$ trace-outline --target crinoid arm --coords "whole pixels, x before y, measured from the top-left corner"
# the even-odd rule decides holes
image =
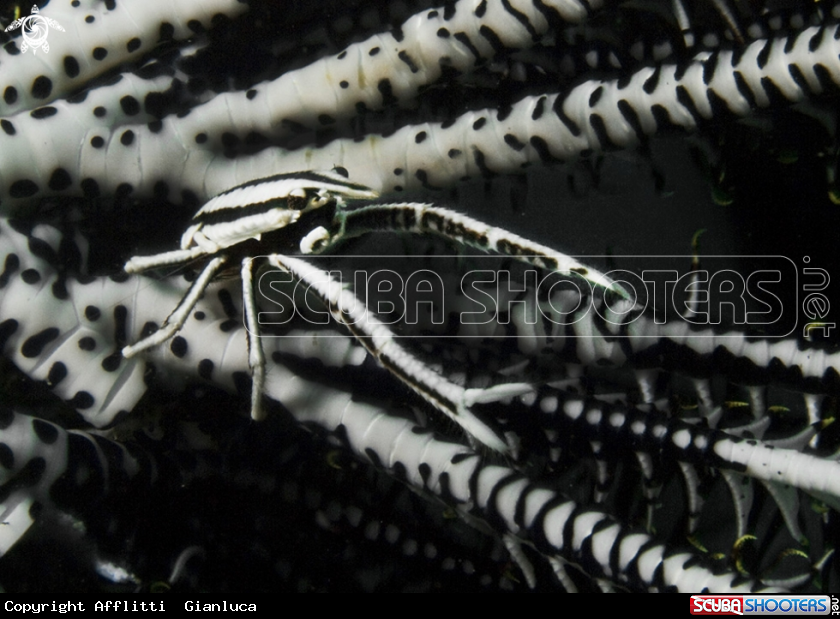
[[[268,258],[270,264],[289,273],[296,279],[306,284],[309,291],[315,294],[328,308],[333,317],[350,330],[353,335],[378,362],[424,399],[463,428],[470,437],[498,452],[508,452],[508,446],[498,433],[472,411],[471,404],[492,402],[531,391],[533,387],[526,383],[514,383],[499,385],[482,390],[467,389],[450,381],[432,369],[398,343],[396,337],[389,328],[358,301],[352,292],[344,287],[327,273],[301,260],[274,254]]]
[[[350,205],[337,211],[332,231],[315,229],[300,246],[304,253],[315,253],[323,251],[344,239],[360,236],[372,232],[406,232],[420,234],[434,233],[455,242],[485,251],[494,251],[510,256],[523,263],[563,274],[580,276],[595,286],[602,287],[625,298],[628,294],[607,275],[582,263],[570,256],[496,226],[490,225],[447,208],[425,203],[394,203]]]

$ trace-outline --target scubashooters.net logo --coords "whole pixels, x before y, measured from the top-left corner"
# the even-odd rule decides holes
[[[605,296],[605,290],[582,277],[519,266],[503,256],[343,256],[341,271],[330,256],[306,256],[309,263],[323,271],[308,282],[301,282],[282,270],[262,269],[255,279],[259,325],[283,325],[296,316],[309,324],[330,324],[330,310],[307,291],[317,288],[330,297],[345,289],[353,290],[349,299],[359,311],[353,315],[360,319],[369,311],[382,324],[419,325],[419,332],[460,338],[473,331],[483,338],[482,325],[512,325],[517,328],[496,332],[493,337],[513,337],[542,328],[567,337],[600,337],[600,332],[585,327],[589,323],[609,326],[611,337],[627,337],[625,331],[649,317],[656,325],[684,325],[693,329],[692,338],[741,337],[741,330],[748,329],[767,338],[782,338],[798,332],[799,285],[795,262],[782,256],[742,257],[705,257],[708,268],[681,274],[675,269],[662,268],[674,257],[620,257],[627,268],[609,271],[604,275],[620,292]],[[454,323],[464,327],[456,334],[434,330]],[[634,329],[638,337],[661,337],[661,332],[646,333],[642,327]],[[813,298],[808,307],[822,307]],[[570,330],[563,327],[577,324],[582,328]],[[678,262],[688,262],[690,257],[682,257]]]
[[[837,597],[824,595],[787,595],[783,596],[767,595],[692,595],[690,599],[690,614],[696,615],[839,615],[840,611]]]

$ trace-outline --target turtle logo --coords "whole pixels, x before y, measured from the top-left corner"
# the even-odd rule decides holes
[[[50,27],[63,32],[64,28],[57,22],[50,18],[40,15],[38,6],[34,5],[31,10],[31,15],[14,20],[4,31],[9,32],[22,26],[22,32],[23,42],[19,51],[25,53],[30,47],[35,54],[40,47],[45,53],[49,53],[49,45],[47,41],[48,32]]]

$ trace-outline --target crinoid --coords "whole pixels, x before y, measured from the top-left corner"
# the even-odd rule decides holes
[[[49,54],[21,54],[21,39],[4,38],[0,66],[0,347],[18,371],[3,365],[0,459],[0,580],[6,588],[89,587],[213,589],[370,589],[759,590],[837,591],[837,401],[840,384],[830,283],[837,218],[836,92],[840,79],[840,33],[834,6],[765,8],[737,3],[647,5],[570,0],[367,3],[328,2],[289,7],[280,16],[271,2],[53,0],[40,11],[68,31],[49,30]],[[361,268],[402,277],[420,271],[437,274],[447,305],[428,303],[417,321],[381,308],[377,279],[350,287],[348,274]],[[698,228],[708,229],[686,306],[641,294],[647,270],[683,272],[690,260],[638,255],[684,254]],[[729,308],[730,328],[699,293],[702,269],[709,271],[707,296],[723,281],[755,291],[755,300]],[[38,577],[56,542],[75,563],[74,576]],[[261,323],[260,313],[280,312],[278,299],[292,315]],[[616,257],[571,259],[560,250]],[[463,284],[465,276],[484,270],[497,275]],[[777,320],[739,321],[768,309]],[[711,253],[743,256],[718,263]],[[288,291],[299,280],[308,297]]]

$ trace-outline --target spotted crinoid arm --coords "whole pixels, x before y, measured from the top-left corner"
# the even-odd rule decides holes
[[[248,7],[237,0],[211,0],[201,3],[184,2],[180,3],[153,0],[140,6],[114,0],[53,0],[40,14],[61,24],[66,32],[53,31],[49,37],[50,51],[46,62],[42,54],[20,53],[17,40],[7,44],[0,51],[0,116],[5,116],[46,104],[66,96],[96,76],[123,63],[139,58],[163,41],[188,39],[210,28],[219,16],[236,17]]]
[[[464,502],[451,499],[445,491],[447,474],[478,474],[478,455],[463,446],[457,446],[465,464],[451,469],[425,453],[440,454],[438,446],[452,446],[418,433],[412,424],[394,418],[405,426],[393,441],[378,429],[392,424],[385,409],[355,401],[352,392],[333,388],[334,368],[355,368],[367,374],[372,370],[361,366],[366,354],[351,337],[331,335],[326,346],[315,333],[304,332],[300,337],[265,337],[263,343],[269,363],[264,392],[298,415],[301,422],[318,424],[341,435],[342,426],[377,442],[371,445],[353,442],[353,449],[371,459],[375,453],[390,472],[403,476],[407,466],[412,472],[412,482],[421,489],[428,465],[441,486],[432,492],[441,493],[456,507],[466,509]],[[544,508],[531,520],[516,525],[514,515],[501,526],[493,514],[515,512],[515,504],[502,502],[508,484],[500,482],[499,491],[478,495],[473,516],[491,522],[501,537],[516,533],[506,541],[515,554],[522,541],[536,546],[540,555],[552,561],[559,574],[564,574],[564,561],[585,565],[586,572],[622,587],[708,587],[718,589],[744,585],[731,575],[716,577],[699,566],[685,567],[690,555],[669,549],[647,535],[627,530],[597,509],[589,509],[573,503],[533,482],[520,497],[504,501],[537,501]],[[239,282],[233,281],[222,287],[214,283],[170,346],[150,350],[147,358],[161,373],[200,378],[247,395],[249,366],[245,333],[241,321],[241,311],[232,300],[239,292]],[[116,282],[106,278],[96,280],[103,289],[121,292],[120,302],[130,311],[138,304],[147,304],[158,317],[172,308],[189,284],[179,277],[171,280],[175,291],[157,298],[140,296],[139,290],[130,294]],[[328,388],[295,375],[283,361],[291,355],[304,360],[317,359]],[[84,376],[77,380],[94,393],[109,391],[118,383],[116,373],[97,370],[89,365]],[[65,302],[51,307],[54,315],[25,323],[35,330],[44,330],[57,315],[77,313],[75,302]],[[615,565],[602,557],[591,567],[590,555],[606,551],[617,544],[626,552],[626,562]],[[119,332],[106,328],[99,336],[104,350],[118,350],[121,343]],[[568,508],[570,515],[564,521],[578,531],[579,539],[566,538],[568,529],[557,521]],[[454,487],[457,492],[474,492],[471,480],[461,477]],[[8,279],[23,278],[12,259]],[[43,365],[49,364],[52,351],[43,349]],[[40,274],[48,283],[53,281],[46,266]],[[530,480],[510,477],[517,488]],[[79,295],[81,288],[66,286],[71,295]],[[554,499],[546,504],[539,502],[545,495]],[[140,278],[153,290],[157,290],[148,279]],[[30,238],[21,234],[20,244]],[[37,378],[39,370],[28,369]],[[421,461],[411,460],[419,452]],[[373,411],[372,417],[359,416]],[[75,356],[69,361],[80,364]],[[602,535],[602,527],[611,531]]]
[[[378,34],[361,43],[352,45],[336,56],[325,58],[244,92],[224,94],[188,113],[146,126],[139,124],[129,129],[104,128],[92,136],[85,130],[86,116],[80,109],[54,111],[52,120],[28,128],[29,136],[61,131],[64,141],[93,147],[92,159],[77,170],[65,160],[50,161],[51,171],[35,157],[16,168],[3,165],[5,186],[24,181],[24,188],[9,192],[12,198],[31,197],[68,189],[78,193],[81,181],[96,182],[107,194],[114,190],[94,171],[101,165],[121,165],[112,158],[111,140],[143,150],[165,148],[157,154],[172,162],[180,158],[179,149],[232,154],[243,140],[246,145],[284,139],[307,128],[317,129],[357,115],[359,109],[380,109],[398,102],[412,101],[420,88],[437,80],[445,73],[465,73],[500,53],[532,46],[554,26],[583,20],[589,11],[601,5],[600,0],[552,0],[535,4],[518,0],[502,3],[462,0],[442,9],[419,12],[394,31]],[[56,169],[61,169],[73,179],[71,184],[57,188],[45,182]],[[138,30],[138,26],[117,11],[105,14],[124,28]],[[141,179],[126,179],[124,185],[143,193],[146,189]],[[180,22],[201,30],[202,23],[179,15]],[[164,173],[151,183],[173,183],[172,173]],[[147,17],[149,25],[167,17],[166,9],[161,8],[159,17]],[[190,190],[203,202],[203,191]],[[205,19],[216,7],[209,6]],[[180,200],[180,190],[171,197]],[[331,91],[331,96],[324,96],[324,89]],[[17,91],[11,86],[9,98]],[[110,162],[97,156],[106,154]]]
[[[108,195],[117,191],[117,185],[137,195],[168,194],[176,199],[186,192],[201,201],[241,183],[272,174],[307,169],[330,169],[339,164],[349,171],[351,179],[381,192],[419,187],[446,187],[465,177],[513,173],[530,164],[574,158],[583,153],[611,147],[629,148],[662,128],[676,126],[689,130],[722,112],[746,116],[754,106],[768,106],[775,97],[792,102],[833,89],[840,80],[836,26],[810,28],[788,37],[755,41],[742,49],[703,53],[687,63],[656,65],[619,79],[587,81],[567,93],[527,97],[505,109],[470,111],[451,121],[407,126],[386,137],[373,136],[360,140],[337,139],[321,147],[308,147],[290,151],[274,148],[230,161],[228,149],[214,149],[208,141],[209,134],[226,136],[231,145],[242,140],[239,134],[262,124],[272,127],[270,103],[247,119],[224,104],[223,120],[209,121],[202,106],[182,119],[170,118],[163,124],[95,131],[97,135],[79,134],[65,114],[55,114],[42,120],[38,143],[51,153],[48,164],[34,166],[17,148],[4,148],[0,153],[18,153],[0,161],[4,188],[25,181],[30,197],[44,191],[56,169],[62,169],[71,180],[61,191],[80,193],[82,179]],[[240,126],[231,127],[230,118],[243,119]],[[78,145],[67,150],[58,143]],[[31,154],[36,163],[42,155]]]
[[[0,442],[2,446],[3,462],[0,478],[3,494],[0,500],[0,512],[4,525],[0,531],[0,557],[18,541],[45,507],[57,507],[80,518],[90,517],[90,511],[101,509],[101,500],[105,495],[124,500],[129,496],[136,501],[155,479],[156,467],[147,454],[135,446],[128,446],[88,432],[68,430],[47,421],[19,413],[3,405],[0,409]]]
[[[550,300],[541,300],[535,306],[536,293],[525,295],[530,305],[519,304],[510,311],[511,335],[515,337],[519,361],[548,367],[557,366],[553,379],[560,379],[568,373],[568,364],[584,367],[632,368],[643,401],[650,403],[656,399],[656,381],[660,372],[672,372],[689,378],[704,415],[708,417],[723,403],[713,397],[710,383],[716,377],[725,376],[729,383],[742,386],[747,390],[754,417],[761,418],[767,415],[766,389],[769,384],[802,394],[810,423],[819,422],[822,399],[840,394],[840,352],[833,348],[801,341],[795,338],[761,338],[736,329],[706,328],[678,319],[663,323],[627,299],[611,300],[592,296],[585,289],[569,287],[555,292]],[[499,304],[511,302],[500,297]]]
[[[393,105],[413,102],[421,88],[434,83],[444,75],[467,73],[497,55],[532,46],[552,29],[583,21],[591,11],[600,7],[602,0],[548,0],[537,4],[529,1],[489,2],[485,0],[461,0],[442,7],[421,11],[391,31],[374,35],[362,42],[351,45],[336,55],[320,59],[303,68],[289,72],[272,81],[256,85],[246,92],[224,94],[199,108],[192,118],[166,120],[159,136],[201,137],[195,148],[220,150],[226,141],[236,141],[247,135],[269,136],[280,143],[299,132],[317,130],[356,116],[359,110],[379,110]]]
[[[94,426],[100,427],[112,424],[118,416],[128,414],[145,391],[146,361],[122,358],[121,350],[128,342],[140,339],[154,330],[185,293],[191,283],[181,276],[159,281],[140,276],[111,278],[79,277],[70,271],[81,266],[81,251],[72,239],[47,226],[17,232],[6,220],[0,220],[0,350],[21,369],[34,379],[42,381]],[[234,281],[217,287],[198,305],[187,323],[187,332],[197,342],[208,339],[198,334],[205,330],[219,331],[223,339],[243,337],[232,298],[240,292]],[[234,359],[240,347],[234,346],[216,365],[221,371],[218,378],[229,389],[234,388],[234,371],[226,372],[228,364],[237,368],[243,362],[242,379],[247,381],[247,361]],[[175,337],[166,351],[157,351],[148,358],[164,367],[170,358],[192,358],[185,337]],[[214,366],[205,365],[202,374],[211,376]]]
[[[436,496],[468,517],[468,521],[484,523],[506,540],[527,579],[533,576],[530,562],[521,551],[523,545],[534,548],[541,560],[549,561],[563,584],[571,591],[577,587],[567,573],[569,565],[575,566],[606,588],[616,587],[646,590],[700,591],[753,591],[758,585],[732,573],[714,574],[694,553],[671,550],[642,532],[627,528],[596,508],[584,507],[509,467],[488,462],[464,445],[444,441],[422,431],[411,422],[389,414],[375,406],[355,400],[349,392],[295,375],[283,366],[273,365],[267,377],[266,389],[268,396],[282,402],[300,423],[316,425],[338,434],[346,446],[361,457],[397,475],[425,494]]]
[[[778,100],[794,102],[835,90],[840,82],[840,44],[834,35],[840,26],[813,27],[788,37],[755,41],[742,49],[704,52],[685,64],[667,64],[644,68],[627,77],[610,80],[590,80],[565,93],[527,97],[502,110],[480,110],[467,113],[452,121],[404,127],[388,137],[355,141],[339,139],[319,149],[301,149],[279,156],[275,153],[262,153],[253,157],[253,169],[291,169],[322,160],[345,166],[353,179],[383,192],[421,187],[436,188],[450,186],[461,178],[513,173],[528,165],[572,159],[586,152],[637,146],[648,136],[675,127],[691,131],[704,122],[719,115],[747,116],[756,107],[766,107]],[[214,162],[210,169],[222,174]]]
[[[610,473],[618,462],[636,464],[650,493],[649,500],[658,499],[658,490],[675,462],[679,463],[689,505],[687,533],[695,533],[703,501],[700,485],[719,471],[728,474],[727,481],[741,480],[729,488],[738,518],[737,538],[748,532],[753,489],[744,478],[761,483],[777,504],[794,541],[800,543],[805,539],[799,524],[799,493],[806,493],[834,509],[840,506],[837,460],[816,455],[806,445],[818,428],[807,427],[804,431],[771,440],[761,439],[767,424],[754,422],[721,430],[670,415],[651,405],[631,406],[625,403],[575,395],[544,384],[537,391],[503,408],[501,423],[506,431],[521,437],[522,450],[547,451],[556,459],[593,458],[598,462],[596,488],[610,488]],[[596,491],[596,500],[602,500],[604,492]],[[649,505],[648,528],[652,520]]]
[[[65,164],[75,171],[81,161],[87,175],[113,192],[114,179],[104,169],[122,170],[121,180],[140,193],[150,194],[155,183],[162,182],[171,190],[190,191],[200,200],[252,179],[302,169],[330,169],[337,165],[347,168],[351,179],[383,193],[402,189],[447,187],[464,178],[521,172],[523,166],[575,158],[584,153],[611,147],[630,148],[659,130],[674,127],[690,130],[719,114],[749,115],[754,105],[767,107],[776,96],[793,103],[835,88],[840,81],[840,43],[833,36],[839,26],[810,28],[789,37],[755,41],[743,49],[704,53],[686,63],[645,68],[624,79],[587,81],[566,93],[527,97],[501,110],[470,111],[451,121],[407,126],[386,137],[372,136],[359,140],[337,139],[321,147],[310,147],[289,151],[277,148],[231,161],[223,152],[194,149],[195,136],[183,134],[173,119],[172,129],[179,131],[168,140],[137,127],[129,144],[119,144],[122,131],[102,136],[107,147],[98,154],[85,147]]]

